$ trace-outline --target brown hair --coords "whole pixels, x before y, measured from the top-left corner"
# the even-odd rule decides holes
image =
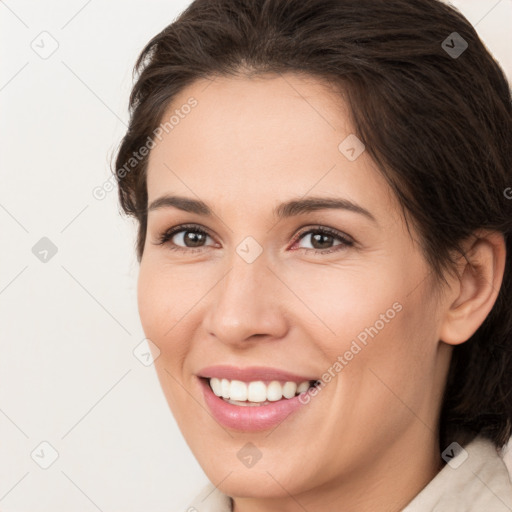
[[[440,418],[440,449],[444,449],[453,439],[463,439],[463,433],[480,434],[492,440],[498,448],[504,445],[512,433],[512,229],[511,98],[509,85],[498,63],[493,59],[466,18],[454,8],[436,0],[195,0],[176,20],[148,42],[138,58],[133,73],[138,75],[130,97],[130,124],[119,148],[115,164],[120,203],[125,213],[138,221],[137,258],[140,263],[144,249],[147,219],[146,156],[135,160],[132,155],[150,140],[174,96],[197,79],[231,75],[288,72],[304,73],[338,86],[350,107],[354,130],[396,194],[406,216],[410,218],[420,234],[423,250],[435,276],[442,280],[445,269],[453,269],[453,254],[460,250],[460,243],[480,228],[499,231],[506,237],[507,257],[504,279],[494,308],[474,335],[466,342],[454,347]],[[463,40],[468,46],[459,56],[449,49],[464,49]],[[130,169],[125,165],[132,158]]]

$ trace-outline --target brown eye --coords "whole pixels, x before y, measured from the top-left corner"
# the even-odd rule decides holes
[[[178,226],[164,232],[159,238],[158,245],[169,245],[171,249],[184,250],[198,248],[202,248],[206,242],[207,238],[211,238],[208,233],[196,226],[185,226]]]
[[[178,238],[185,246],[190,247],[199,247],[203,244],[206,239],[207,235],[201,232],[189,230],[183,230],[173,235],[173,239],[177,234],[180,235]]]
[[[309,239],[312,247],[299,247],[299,249],[312,250],[319,250],[319,251],[332,249],[336,247],[338,248],[334,250],[340,250],[354,245],[354,242],[345,235],[329,228],[319,227],[301,233],[298,238],[298,242]]]

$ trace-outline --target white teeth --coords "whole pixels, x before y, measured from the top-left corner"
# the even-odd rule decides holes
[[[294,397],[296,393],[297,389],[297,384],[294,382],[286,382],[284,386],[283,387],[283,396],[288,399]],[[308,383],[308,388],[309,386],[309,381]]]
[[[226,379],[222,379],[221,382],[221,393],[222,397],[228,399],[229,397],[230,384],[228,380]]]
[[[259,403],[247,401],[242,401],[226,400],[226,402],[227,402],[234,405],[248,407],[246,406],[252,407],[256,406],[256,407],[268,404],[268,402],[263,403]]]
[[[304,381],[299,384],[290,381],[284,382],[276,381],[272,381],[267,385],[262,381],[255,381],[247,383],[242,381],[214,378],[209,379],[211,388],[215,395],[223,398],[228,401],[235,401],[238,406],[240,402],[261,403],[268,401],[272,402],[281,400],[282,398],[289,399],[307,390],[311,387],[310,381]]]
[[[216,396],[222,396],[222,388],[220,380],[217,378],[211,378],[210,381],[210,385],[213,391]]]
[[[297,393],[301,393],[307,391],[310,386],[310,383],[307,381],[303,381],[305,382],[300,383],[298,387],[297,388]]]
[[[283,392],[283,388],[281,384],[277,381],[271,381],[267,387],[267,399],[270,401],[277,401],[281,399],[283,395],[282,390]]]
[[[237,401],[247,401],[247,386],[245,382],[240,381],[236,380],[232,380],[230,384],[229,391],[229,399]]]
[[[267,390],[265,384],[261,381],[257,381],[253,382],[250,382],[248,386],[248,393],[247,400],[251,402],[262,402],[266,401],[267,397]]]

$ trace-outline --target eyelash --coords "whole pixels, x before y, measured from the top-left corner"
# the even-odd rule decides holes
[[[314,251],[315,253],[326,254],[335,252],[354,246],[354,241],[347,236],[331,228],[319,226],[301,232],[294,238],[293,245],[307,235],[314,233],[318,233],[331,236],[341,242],[340,244],[326,249],[321,249],[299,248],[294,250],[304,250],[307,252]],[[168,245],[170,250],[186,253],[191,251],[195,252],[202,251],[204,247],[192,248],[185,248],[169,242],[174,235],[183,231],[189,231],[212,237],[208,232],[202,229],[198,225],[190,224],[186,224],[177,226],[166,231],[159,235],[157,245]]]

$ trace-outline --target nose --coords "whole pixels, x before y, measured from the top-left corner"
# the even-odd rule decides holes
[[[259,340],[263,338],[272,339],[283,337],[287,330],[287,316],[285,310],[284,285],[267,266],[267,262],[263,255],[250,264],[245,261],[235,253],[230,260],[229,270],[209,295],[208,307],[203,320],[203,325],[210,336],[214,336],[220,341],[231,346],[247,347],[247,342]]]

